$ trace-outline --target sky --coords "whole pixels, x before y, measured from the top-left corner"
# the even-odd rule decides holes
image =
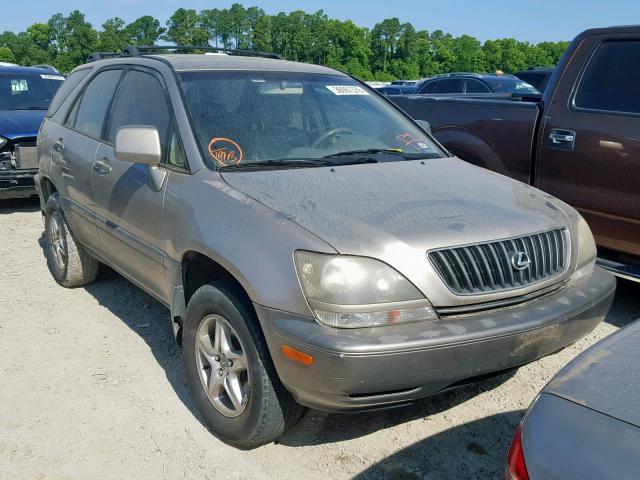
[[[246,0],[242,1],[170,0],[0,0],[0,32],[7,30],[18,32],[35,22],[45,22],[55,13],[67,14],[73,10],[78,9],[85,13],[87,19],[98,29],[106,19],[119,16],[129,23],[142,15],[152,15],[164,23],[178,7],[198,9],[227,8],[233,3],[242,3],[245,7],[258,6],[271,14],[301,9],[312,13],[322,8],[329,17],[344,20],[350,19],[360,26],[371,27],[384,18],[398,17],[402,22],[411,22],[416,29],[432,31],[439,29],[457,36],[465,33],[481,40],[510,37],[531,42],[570,40],[582,30],[593,27],[640,23],[640,0],[534,0],[377,0],[357,1],[335,0]]]

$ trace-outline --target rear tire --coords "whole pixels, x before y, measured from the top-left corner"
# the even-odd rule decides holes
[[[254,311],[244,296],[231,286],[223,283],[211,283],[200,287],[192,296],[187,307],[183,333],[183,344],[187,378],[196,404],[214,435],[227,444],[243,449],[251,449],[273,441],[300,419],[306,409],[297,403],[280,382],[272,362]]]
[[[62,210],[58,193],[53,193],[48,198],[45,210],[45,231],[46,245],[45,250],[48,268],[56,281],[64,287],[76,287],[88,284],[94,281],[98,272],[99,262],[89,254],[83,246],[76,242],[67,223]]]

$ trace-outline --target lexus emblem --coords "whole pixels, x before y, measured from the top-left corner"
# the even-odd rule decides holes
[[[515,253],[511,257],[511,264],[515,270],[521,271],[529,267],[531,263],[529,256],[524,252],[520,251]]]

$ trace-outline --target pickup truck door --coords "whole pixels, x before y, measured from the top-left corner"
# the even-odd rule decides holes
[[[576,207],[583,215],[592,229],[599,246],[630,254],[640,255],[640,112],[640,35],[627,34],[623,36],[610,34],[586,37],[569,62],[545,111],[538,141],[538,150],[536,186]]]
[[[103,255],[111,265],[164,303],[169,303],[164,271],[164,230],[163,207],[167,172],[159,167],[159,175],[152,177],[149,165],[128,163],[115,158],[113,142],[118,128],[129,125],[140,125],[153,126],[158,129],[164,150],[171,118],[165,95],[164,84],[160,76],[152,71],[135,67],[127,71],[114,100],[106,130],[106,138],[96,152],[92,175],[93,194],[96,205],[96,221]]]

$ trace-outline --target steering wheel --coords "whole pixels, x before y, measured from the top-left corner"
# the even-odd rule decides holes
[[[343,127],[339,127],[327,131],[324,133],[317,139],[312,143],[312,148],[316,148],[330,138],[338,134],[343,133],[354,135],[357,133],[348,128]]]

